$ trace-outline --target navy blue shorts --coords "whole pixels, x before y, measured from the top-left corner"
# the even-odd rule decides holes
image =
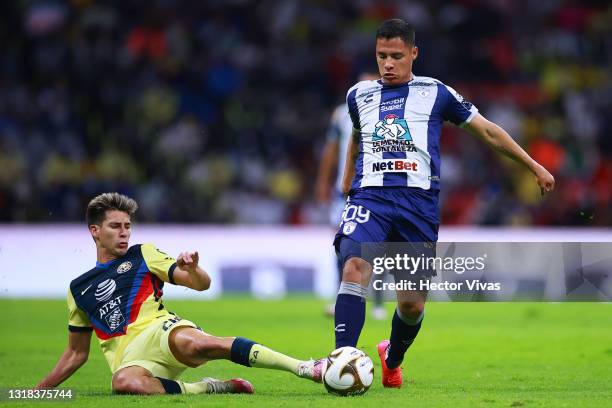
[[[349,197],[342,215],[342,221],[334,240],[336,251],[342,264],[351,257],[359,257],[364,259],[361,251],[363,243],[411,242],[420,245],[426,244],[429,249],[432,243],[437,242],[439,225],[438,190],[427,190],[410,187],[370,187],[353,190]]]

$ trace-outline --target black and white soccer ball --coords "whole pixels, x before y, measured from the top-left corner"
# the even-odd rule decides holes
[[[331,352],[327,358],[327,367],[323,379],[325,387],[329,393],[341,396],[347,396],[360,395],[365,393],[373,383],[374,374],[373,361],[362,351],[353,347],[341,347]]]

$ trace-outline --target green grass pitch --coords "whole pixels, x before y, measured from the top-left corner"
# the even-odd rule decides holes
[[[255,385],[256,394],[244,396],[229,395],[209,396],[119,396],[111,394],[109,371],[94,337],[89,361],[62,386],[75,390],[77,400],[60,405],[77,407],[150,406],[179,407],[205,406],[294,407],[344,406],[357,407],[601,407],[612,406],[612,304],[584,303],[430,303],[421,333],[409,352],[403,365],[406,386],[401,389],[383,389],[380,383],[380,366],[375,349],[376,342],[388,336],[389,322],[377,322],[368,317],[358,345],[375,361],[375,382],[367,394],[359,397],[343,398],[327,394],[322,385],[302,380],[283,372],[242,367],[225,361],[215,361],[196,369],[187,370],[181,379],[196,380],[207,375],[220,378],[244,377]],[[275,349],[303,359],[325,355],[333,349],[333,321],[323,316],[324,301],[306,297],[264,302],[244,297],[228,297],[214,301],[166,301],[167,308],[201,325],[205,331],[216,335],[248,337]],[[65,302],[58,300],[15,300],[1,299],[0,306],[3,311],[0,318],[0,387],[31,387],[52,368],[66,345],[67,331]],[[2,402],[6,406],[40,406],[38,402]]]

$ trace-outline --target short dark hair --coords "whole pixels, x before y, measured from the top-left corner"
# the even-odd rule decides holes
[[[114,192],[109,193],[103,193],[93,198],[88,204],[86,212],[86,221],[88,226],[93,225],[101,225],[105,219],[106,211],[113,210],[123,211],[131,216],[137,211],[138,205],[136,201],[124,195]]]
[[[415,44],[415,31],[413,26],[409,23],[404,20],[395,18],[397,19],[390,19],[383,22],[378,28],[376,34],[376,38],[390,39],[400,37],[407,45],[414,46]]]

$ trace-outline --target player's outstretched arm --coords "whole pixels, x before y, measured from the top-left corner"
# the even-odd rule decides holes
[[[92,331],[80,332],[69,332],[69,344],[57,363],[55,367],[45,378],[41,380],[35,388],[39,389],[56,387],[67,379],[83,365],[87,361],[90,348],[90,343]]]
[[[210,289],[211,279],[207,272],[202,269],[198,266],[199,258],[198,251],[195,252],[182,252],[177,258],[176,262],[177,266],[173,273],[173,277],[175,284],[187,287],[199,291]]]
[[[348,194],[351,188],[352,181],[355,175],[355,166],[356,162],[359,152],[359,143],[358,141],[361,135],[359,131],[354,128],[349,141],[349,145],[347,149],[347,156],[344,169],[342,186],[343,194],[346,195]]]
[[[466,129],[472,134],[479,137],[499,152],[522,164],[530,170],[535,176],[537,182],[541,189],[542,193],[552,191],[555,186],[555,179],[545,168],[529,156],[527,152],[518,145],[506,131],[496,124],[488,120],[478,113],[466,126]]]

